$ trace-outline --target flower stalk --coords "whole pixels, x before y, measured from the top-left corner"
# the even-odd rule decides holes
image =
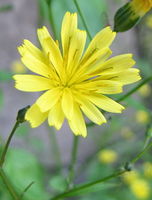
[[[71,156],[71,161],[69,171],[68,177],[67,181],[68,181],[67,189],[70,189],[68,188],[72,187],[72,183],[75,175],[75,167],[77,156],[78,150],[79,138],[78,136],[74,136],[73,141],[72,151]]]
[[[90,42],[92,39],[92,37],[89,30],[84,18],[83,14],[77,1],[78,0],[74,0],[74,3],[80,16],[84,26],[88,35]]]
[[[129,162],[126,163],[128,164],[125,164],[124,168],[120,169],[122,170],[117,171],[110,175],[104,178],[88,183],[82,185],[78,187],[72,189],[68,191],[58,195],[55,197],[49,200],[56,200],[61,199],[67,197],[75,196],[79,191],[79,194],[82,190],[90,188],[94,186],[105,182],[111,180],[120,176],[126,172],[129,171],[133,170],[132,169],[132,164],[134,164],[143,156],[145,152],[149,150],[152,146],[152,141],[149,145],[134,158]]]
[[[25,117],[24,119],[26,111],[29,109],[29,106],[28,106],[24,108],[19,110],[17,115],[16,122],[11,132],[12,133],[10,133],[5,145],[3,150],[2,153],[0,160],[0,165],[1,169],[3,165],[4,164],[6,155],[10,144],[13,136],[17,128],[18,128],[21,122],[22,124],[25,120]]]
[[[0,176],[3,182],[7,188],[9,192],[13,199],[14,200],[19,200],[20,199],[18,195],[13,187],[9,181],[3,169],[1,167],[0,169]]]
[[[8,151],[8,148],[10,144],[12,138],[14,134],[20,123],[21,122],[17,121],[16,122],[8,138],[3,151],[1,156],[0,163],[0,167],[2,167],[4,163],[7,151]]]

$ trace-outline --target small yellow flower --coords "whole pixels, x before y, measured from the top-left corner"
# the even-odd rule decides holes
[[[110,27],[105,28],[98,33],[96,35],[90,43],[85,52],[84,51],[87,36],[85,31],[82,31],[77,28],[77,13],[72,14],[67,12],[63,19],[61,31],[62,50],[60,50],[58,43],[53,40],[46,27],[38,30],[38,37],[43,50],[41,50],[36,47],[28,40],[24,40],[24,44],[18,49],[22,57],[21,59],[25,66],[33,72],[37,73],[39,75],[15,75],[14,78],[16,82],[15,87],[20,90],[28,92],[32,92],[45,91],[36,101],[27,112],[25,117],[31,124],[33,128],[38,126],[41,124],[48,118],[48,122],[50,126],[54,126],[58,129],[60,129],[63,123],[64,119],[67,119],[69,125],[74,134],[86,137],[87,133],[85,121],[82,113],[84,113],[90,120],[99,125],[107,121],[99,109],[114,113],[121,113],[124,107],[105,95],[106,94],[112,94],[121,93],[123,85],[129,84],[140,80],[139,70],[131,67],[135,64],[131,54],[124,54],[108,59],[112,52],[109,48],[115,37],[116,33],[112,31]]]
[[[144,164],[144,175],[148,178],[152,178],[152,163],[148,162],[147,162],[145,163]]]
[[[121,131],[121,136],[126,139],[132,139],[134,136],[134,134],[132,130],[128,127],[123,127]]]
[[[149,122],[149,116],[148,112],[147,112],[143,110],[138,110],[136,113],[136,117],[135,115],[136,119],[136,120],[138,123],[145,124]]]
[[[152,15],[149,15],[146,19],[146,23],[147,27],[152,28]]]
[[[132,0],[130,3],[131,7],[134,12],[134,14],[141,17],[145,15],[152,7],[152,0]]]
[[[117,153],[115,151],[108,149],[104,149],[106,150],[101,150],[98,155],[98,157],[99,161],[103,163],[108,163],[106,164],[111,163],[117,162],[116,161],[118,157]]]
[[[137,198],[141,199],[145,199],[149,197],[150,193],[150,187],[148,183],[144,180],[140,179],[136,179],[135,181],[131,183],[130,188],[133,193]]]
[[[11,69],[13,73],[25,73],[27,71],[24,65],[19,61],[14,61],[12,64]]]
[[[151,93],[151,86],[148,84],[146,84],[142,86],[138,91],[140,95],[144,97],[148,97]]]
[[[137,178],[138,180],[139,175],[137,171],[129,171],[131,172],[126,172],[123,176],[123,180],[126,184],[130,184],[134,182]]]

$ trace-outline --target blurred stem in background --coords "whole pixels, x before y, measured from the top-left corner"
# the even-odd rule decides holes
[[[7,188],[9,192],[13,199],[14,200],[19,200],[20,199],[19,196],[13,187],[5,173],[3,169],[1,167],[0,169],[0,176],[3,182]]]
[[[54,39],[56,40],[57,39],[57,35],[56,31],[55,24],[52,11],[52,2],[54,1],[50,0],[47,0],[48,7],[49,11],[48,14],[49,12],[49,21],[53,34]]]
[[[47,126],[49,130],[48,132],[50,140],[52,157],[54,158],[56,169],[57,167],[57,171],[61,173],[62,165],[61,154],[59,148],[59,146],[57,140],[55,131],[53,127],[48,127],[48,124]]]
[[[78,3],[77,0],[73,0],[79,14],[83,23],[84,27],[85,28],[88,35],[90,42],[92,39],[92,38],[91,34],[89,30],[86,22],[82,12]]]
[[[79,136],[75,136],[74,134],[73,139],[72,149],[71,156],[71,160],[70,164],[68,177],[67,180],[68,184],[67,189],[68,189],[73,186],[73,180],[75,176],[75,166],[77,157],[78,149],[79,140]]]

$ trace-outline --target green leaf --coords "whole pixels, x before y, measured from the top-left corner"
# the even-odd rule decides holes
[[[106,13],[107,9],[107,1],[105,0],[97,0],[89,1],[89,3],[85,3],[87,2],[83,0],[79,0],[78,2],[82,11],[84,14],[85,19],[89,29],[91,33],[91,35],[95,35],[98,31],[100,31],[104,24],[105,24],[103,15]],[[57,37],[59,40],[60,36],[60,32],[62,19],[64,15],[67,11],[72,12],[77,12],[77,10],[72,0],[70,4],[69,1],[70,0],[52,0],[50,11],[52,13],[56,30],[57,34],[58,33]],[[80,17],[79,18],[78,27],[84,30],[84,27]]]
[[[12,80],[12,74],[9,72],[5,70],[0,70],[0,81],[3,82],[9,81]]]
[[[9,11],[13,9],[13,5],[12,4],[8,4],[0,7],[0,12],[4,12]]]
[[[44,178],[44,173],[41,167],[41,166],[35,157],[31,154],[24,150],[20,149],[10,149],[8,152],[5,163],[5,171],[10,179],[12,183],[21,194],[31,182],[35,182],[34,183],[24,195],[26,200],[48,200],[48,195],[44,188],[44,183],[43,176]]]
[[[43,19],[44,20],[48,20],[49,18],[49,12],[48,5],[46,0],[36,0],[38,1],[39,11],[40,14]]]
[[[64,177],[60,176],[54,176],[54,178],[53,176],[49,182],[49,184],[51,188],[52,189],[57,192],[64,192],[66,190],[67,186],[67,182]]]

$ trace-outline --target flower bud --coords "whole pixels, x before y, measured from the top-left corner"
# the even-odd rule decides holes
[[[152,5],[152,0],[133,0],[126,4],[117,11],[114,18],[114,31],[118,32],[122,32],[126,31],[130,29],[137,24],[142,17],[151,9]]]
[[[30,107],[29,105],[24,108],[19,110],[18,112],[17,119],[16,117],[17,122],[22,123],[26,121],[25,119],[25,115],[27,111]]]

